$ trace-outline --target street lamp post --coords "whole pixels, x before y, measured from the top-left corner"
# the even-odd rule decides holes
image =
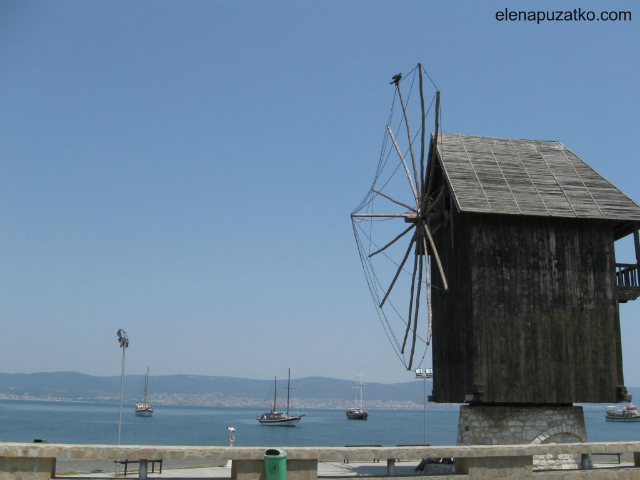
[[[426,437],[427,424],[426,419],[426,405],[427,401],[426,388],[426,378],[433,378],[433,368],[419,368],[415,370],[416,378],[423,378],[423,403],[424,407],[423,420],[423,424],[424,438],[423,442],[425,446],[427,444]]]
[[[118,427],[118,447],[121,442],[121,429],[122,417],[123,395],[124,376],[125,366],[125,355],[126,349],[129,345],[129,340],[127,334],[123,329],[119,329],[117,333],[118,338],[120,346],[122,349],[122,368],[121,373],[120,396],[119,418]],[[116,475],[119,475],[119,463],[116,463]]]

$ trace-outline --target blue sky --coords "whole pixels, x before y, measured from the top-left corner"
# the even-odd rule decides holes
[[[0,8],[0,309],[4,338],[0,358],[3,373],[73,370],[100,376],[120,375],[119,327],[129,332],[126,373],[176,374],[223,375],[263,379],[284,375],[291,366],[293,378],[313,375],[353,379],[362,367],[366,381],[398,382],[411,380],[388,343],[370,299],[352,233],[350,215],[371,185],[393,95],[390,78],[422,63],[442,93],[442,129],[447,132],[561,141],[634,200],[640,201],[637,155],[640,150],[640,70],[638,59],[640,11],[633,2],[420,1],[252,1],[127,0],[1,1]],[[578,9],[632,11],[629,22],[497,22],[496,10]],[[635,346],[640,300],[621,306],[626,385],[640,387],[639,351]],[[618,248],[618,261],[635,260],[629,240]]]

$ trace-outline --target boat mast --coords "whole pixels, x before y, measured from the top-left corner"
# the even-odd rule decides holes
[[[289,415],[289,407],[290,389],[290,369],[289,367],[288,373],[288,377],[287,396],[287,407],[286,412],[287,418]]]
[[[148,382],[149,366],[148,368],[145,377],[144,397],[143,403],[147,404],[148,390]]]
[[[362,371],[362,369],[361,368],[358,376],[356,380],[356,405],[361,411],[363,408],[363,388],[364,384],[363,379],[364,375]]]
[[[277,377],[274,377],[274,397],[273,408],[273,412],[276,412],[277,410],[276,406],[277,394]]]

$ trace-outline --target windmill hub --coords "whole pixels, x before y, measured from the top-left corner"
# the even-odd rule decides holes
[[[438,212],[433,211],[428,213],[428,215],[423,214],[419,215],[418,213],[414,212],[408,212],[403,215],[405,223],[417,224],[419,219],[429,223],[431,225],[435,223],[440,222],[444,219],[443,215]]]
[[[408,212],[404,215],[404,219],[405,223],[409,223],[416,224],[418,220],[419,217],[417,213],[413,212]]]

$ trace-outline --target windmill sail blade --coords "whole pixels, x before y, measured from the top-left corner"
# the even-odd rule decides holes
[[[411,286],[410,291],[409,314],[401,350],[400,349],[401,354],[404,354],[409,332],[411,328],[411,324],[412,312],[414,300],[414,294],[416,275],[417,269],[418,267],[419,255],[415,255]]]
[[[423,195],[426,193],[425,188],[424,175],[425,171],[424,167],[425,147],[425,133],[426,135],[425,122],[426,118],[425,111],[425,104],[424,99],[423,84],[422,65],[418,62],[419,81],[419,85],[421,108],[421,139],[420,162],[420,178],[422,182],[422,187],[420,191]]]
[[[416,205],[419,207],[420,203],[418,194],[408,166],[392,131],[389,125],[386,125],[387,129],[392,141],[401,160],[404,166],[414,197],[416,201]]]
[[[353,228],[360,259],[376,312],[395,353],[406,369],[416,368],[425,358],[432,340],[432,321],[437,312],[431,305],[432,300],[438,301],[440,292],[450,289],[444,268],[450,253],[442,236],[453,220],[450,209],[449,195],[453,193],[449,188],[440,156],[445,145],[440,140],[440,97],[438,88],[422,65],[418,63],[417,68],[411,71],[410,83],[400,85],[401,73],[393,77],[392,102],[388,120],[382,133],[382,146],[374,177],[362,201],[351,214]],[[409,255],[414,255],[413,266],[409,264]],[[399,221],[388,221],[401,217],[405,226]]]
[[[390,218],[405,217],[406,219],[407,215],[405,214],[356,214],[355,213],[351,214],[352,219],[353,218]]]
[[[428,163],[429,164],[428,183],[426,191],[426,195],[430,194],[433,181],[433,173],[435,169],[435,164],[437,153],[437,143],[439,127],[440,99],[440,93],[439,89],[436,93],[435,122],[435,129],[432,146]]]
[[[416,211],[416,209],[401,202],[394,199],[388,195],[384,193],[374,189],[372,189],[372,191],[384,197],[397,204],[409,209],[410,210],[414,212]]]
[[[427,316],[428,328],[426,344],[429,345],[431,341],[432,335],[432,315],[431,292],[431,274],[430,270],[429,259],[427,255],[425,255],[424,260],[425,260],[426,280],[426,293],[428,314]],[[426,244],[425,247],[426,250]]]
[[[418,286],[417,284],[415,315],[413,329],[413,334],[411,352],[410,351],[408,370],[412,370],[413,360],[414,356],[417,337],[417,328],[419,311],[419,307],[420,295],[422,283],[423,263],[419,261]]]
[[[424,255],[424,263],[426,275],[426,294],[428,314],[427,317],[427,336],[426,343],[427,347],[430,344],[432,331],[432,316],[431,293],[431,270],[428,255]],[[426,237],[425,239],[424,235],[422,238],[424,251],[427,251]]]
[[[401,238],[412,229],[414,228],[414,225],[410,225],[407,229],[397,236],[390,242],[380,249],[370,254],[369,257],[370,258],[379,253],[380,253],[390,246],[394,244],[395,242]]]
[[[423,228],[430,245],[440,273],[441,278],[443,282],[443,287],[445,291],[448,291],[448,285],[439,256],[432,237],[427,224],[424,222],[422,222]]]
[[[446,191],[445,185],[443,184],[440,189],[435,199],[429,205],[428,203],[430,196],[425,195],[423,204],[421,210],[425,211],[423,212],[423,218],[427,219],[429,214],[441,201],[444,198]]]
[[[400,100],[404,118],[410,151],[414,173],[414,177],[416,182],[417,191],[421,191],[420,185],[420,181],[417,170],[412,138],[411,131],[405,104],[400,87],[399,82],[397,82],[396,85]]]
[[[415,234],[414,234],[404,257],[402,261],[397,270],[392,282],[383,299],[379,306],[381,309],[392,290],[394,285],[402,270],[412,249],[413,245],[415,241]]]

